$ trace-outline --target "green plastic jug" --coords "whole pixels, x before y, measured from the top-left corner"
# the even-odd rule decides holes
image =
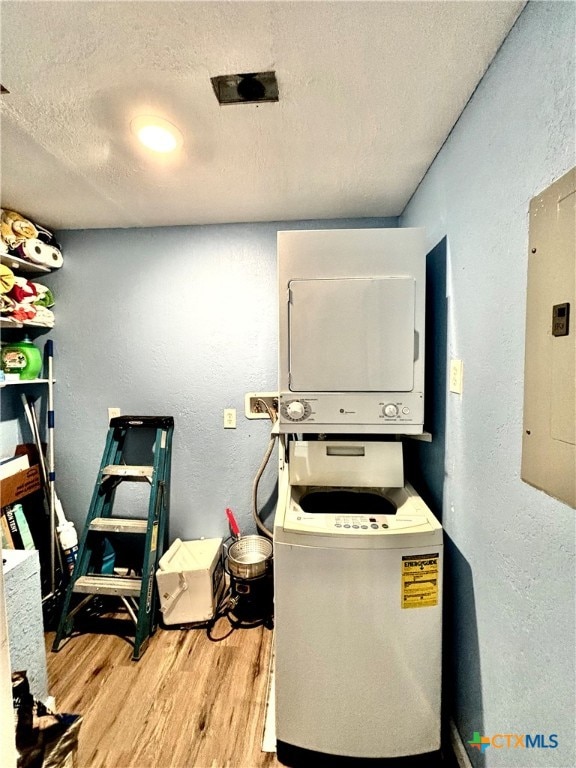
[[[6,344],[2,349],[1,359],[2,361],[2,368],[5,373],[20,373],[20,380],[29,380],[36,379],[42,369],[43,363],[43,359],[41,351],[35,346],[26,335],[24,341]]]

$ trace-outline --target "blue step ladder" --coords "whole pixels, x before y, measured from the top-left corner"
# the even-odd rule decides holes
[[[171,447],[174,424],[173,417],[143,416],[124,416],[111,419],[105,448],[84,529],[79,544],[77,559],[67,590],[52,650],[58,651],[63,640],[73,633],[75,616],[96,596],[113,596],[121,600],[135,625],[135,634],[132,660],[139,660],[158,624],[155,578],[158,562],[168,545],[168,528],[171,458]],[[150,492],[147,518],[117,517],[113,513],[116,491],[119,485],[128,482],[149,482]],[[134,449],[135,441],[145,436],[154,440],[150,448],[153,458],[152,465],[129,464],[126,459]],[[112,540],[112,560],[115,546],[131,555],[129,568],[106,567],[103,555]],[[146,436],[141,430],[148,430]]]

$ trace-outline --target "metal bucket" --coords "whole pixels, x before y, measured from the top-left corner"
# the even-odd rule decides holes
[[[259,535],[250,535],[241,538],[234,542],[228,549],[228,566],[231,574],[235,577],[242,579],[253,579],[265,574],[271,561],[273,549],[271,541]]]

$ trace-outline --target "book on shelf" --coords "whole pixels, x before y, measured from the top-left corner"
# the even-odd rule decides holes
[[[6,515],[5,515],[3,509],[0,515],[0,526],[2,549],[14,549],[14,544],[10,530]]]
[[[17,503],[5,506],[2,512],[7,522],[10,536],[15,549],[36,549],[32,536],[28,522],[21,504]]]

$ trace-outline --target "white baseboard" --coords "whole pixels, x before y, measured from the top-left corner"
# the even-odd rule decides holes
[[[264,720],[264,730],[262,744],[262,752],[276,752],[275,706],[275,681],[274,668],[275,666],[274,641],[272,647],[268,675],[268,679],[266,703],[266,712]]]

